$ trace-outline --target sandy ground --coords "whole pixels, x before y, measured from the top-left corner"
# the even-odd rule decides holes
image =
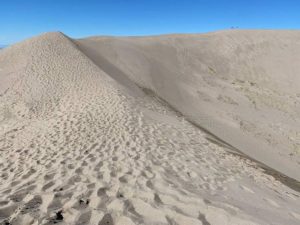
[[[300,181],[300,173],[298,173],[300,162],[300,94],[299,87],[300,79],[298,75],[300,71],[300,31],[272,31],[230,30],[198,35],[169,35],[152,37],[130,38],[95,37],[79,40],[79,48],[88,56],[103,70],[115,79],[126,77],[143,87],[150,89],[196,124],[216,135],[225,142],[240,150],[249,156],[266,164]]]
[[[197,66],[194,60],[180,62],[190,64],[182,66],[171,58],[177,54],[171,46],[189,46],[188,50],[182,50],[184,60],[194,58],[192,48],[200,55],[204,54],[195,43],[236,35],[226,32],[212,34],[184,36],[179,35],[142,38],[114,38],[108,37],[73,40],[60,33],[48,33],[1,50],[0,61],[0,224],[104,224],[127,225],[135,224],[158,225],[201,225],[279,225],[286,224],[291,225],[300,223],[300,195],[296,180],[291,180],[296,188],[291,188],[270,175],[255,162],[244,156],[230,153],[234,148],[246,146],[248,140],[256,147],[260,141],[270,149],[255,158],[285,174],[297,179],[299,168],[297,151],[289,146],[297,146],[297,136],[285,136],[290,130],[297,131],[299,115],[295,105],[288,101],[297,101],[291,94],[298,91],[297,78],[285,89],[290,97],[284,99],[288,107],[284,113],[280,103],[265,108],[270,98],[266,93],[276,86],[261,81],[256,90],[246,89],[247,77],[242,82],[229,85],[231,78],[222,83],[228,89],[215,85],[224,78],[209,78],[204,74],[202,78],[195,73]],[[263,126],[270,121],[283,124],[271,134],[274,139],[282,132],[283,141],[276,145],[269,144],[264,136],[254,133],[261,128],[266,133],[272,130]],[[224,111],[258,121],[254,130],[242,131],[243,126],[233,129],[237,121],[223,115]],[[300,32],[283,32],[291,43],[300,44],[294,39]],[[206,59],[214,65],[227,64],[220,59],[212,58],[208,51]],[[219,126],[224,130],[233,131],[232,135],[222,135],[213,132]],[[199,102],[195,104],[193,88],[200,84]],[[247,105],[248,94],[256,99],[256,107]],[[286,76],[290,78],[296,70],[297,65],[292,64]],[[271,163],[277,160],[290,163],[274,167]],[[242,136],[231,138],[235,131],[244,132]],[[196,115],[204,115],[210,115],[200,121]],[[211,111],[198,110],[204,106],[210,107]],[[199,84],[199,79],[208,79],[207,83]],[[231,90],[237,99],[228,98]],[[272,160],[267,161],[261,155],[270,156]],[[182,71],[171,75],[179,66]],[[249,63],[264,53],[249,59]],[[250,111],[245,115],[238,110]],[[210,135],[202,130],[209,128]],[[271,49],[272,37],[270,43],[265,43]],[[264,93],[264,98],[255,95]],[[216,73],[220,69],[211,67]],[[255,39],[258,32],[252,32]],[[216,121],[218,112],[221,119]],[[280,149],[281,144],[288,150]],[[246,124],[247,119],[239,119]],[[187,73],[186,80],[181,76]],[[207,121],[214,125],[208,127]],[[242,153],[248,151],[238,148]],[[270,38],[275,35],[270,31]],[[210,47],[203,47],[206,52]],[[299,54],[295,49],[292,54]],[[282,89],[275,89],[282,94]],[[265,37],[266,33],[257,35]],[[184,99],[190,96],[191,101]]]

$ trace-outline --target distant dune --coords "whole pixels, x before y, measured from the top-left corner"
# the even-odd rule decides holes
[[[300,224],[300,176],[299,172],[300,156],[300,31],[229,30],[204,34],[186,35],[182,34],[145,37],[96,37],[74,40],[59,32],[47,33],[3,49],[0,53],[0,222],[8,224],[110,224],[129,225],[134,224],[235,225]]]

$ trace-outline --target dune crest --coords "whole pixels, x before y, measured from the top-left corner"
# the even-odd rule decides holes
[[[196,35],[167,35],[150,37],[126,38],[93,37],[79,40],[79,48],[109,75],[116,74],[115,70],[121,71],[120,76],[127,77],[142,87],[150,89],[169,104],[199,126],[215,135],[219,138],[252,158],[261,162],[299,181],[300,177],[298,171],[300,160],[300,122],[299,117],[300,111],[299,72],[300,48],[300,31],[276,31],[232,30]],[[114,69],[106,65],[113,65]]]
[[[277,37],[272,33],[254,32],[253,39],[245,32],[226,32],[198,35],[177,35],[137,38],[94,37],[81,40],[74,40],[58,32],[44,34],[1,50],[0,61],[0,224],[113,224],[117,225],[150,224],[248,225],[253,224],[299,224],[299,193],[296,188],[292,189],[265,172],[258,164],[234,152],[235,148],[248,154],[246,150],[238,148],[248,145],[246,141],[233,139],[234,131],[245,132],[238,139],[261,141],[265,145],[275,147],[273,152],[265,152],[266,156],[276,155],[270,162],[258,154],[257,158],[267,164],[285,159],[291,164],[273,168],[297,179],[297,173],[293,173],[299,156],[288,158],[283,150],[277,150],[281,145],[267,142],[264,136],[258,137],[257,130],[262,129],[267,135],[270,129],[261,124],[256,128],[252,128],[252,115],[259,123],[268,115],[278,118],[278,122],[288,125],[286,118],[292,121],[289,132],[297,130],[297,104],[290,103],[296,100],[297,86],[283,78],[282,89],[278,89],[283,100],[276,95],[271,103],[255,94],[267,95],[276,85],[275,80],[280,78],[280,73],[274,75],[274,84],[257,75],[257,84],[248,77],[257,74],[251,71],[247,74],[241,67],[236,68],[244,77],[238,82],[234,65],[260,60],[266,53],[253,51],[253,40],[271,50]],[[286,32],[278,51],[292,51],[289,41],[297,45],[298,32]],[[292,63],[287,75],[292,80],[298,66]],[[292,139],[282,143],[285,147],[297,142]],[[249,61],[246,55],[249,51],[254,53]],[[265,42],[265,36],[272,36],[270,43]],[[237,46],[245,46],[250,49],[236,50]],[[235,39],[243,41],[235,47]],[[286,104],[283,109],[280,103],[285,100]],[[284,154],[277,159],[277,151]],[[288,97],[281,95],[286,89]],[[284,139],[287,132],[281,129]],[[226,133],[217,133],[217,128]],[[279,131],[273,132],[275,138]],[[238,119],[238,115],[246,116]]]

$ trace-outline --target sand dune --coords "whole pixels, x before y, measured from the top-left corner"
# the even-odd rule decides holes
[[[150,89],[195,123],[216,135],[224,141],[255,159],[260,161],[300,181],[300,175],[298,171],[300,160],[300,119],[300,96],[299,87],[300,79],[298,75],[300,70],[300,31],[236,31],[227,31],[198,35],[178,35],[138,38],[112,38],[94,37],[79,41],[79,47],[101,68],[108,74],[115,77],[117,73],[108,63],[119,69],[119,77],[126,77],[143,87]]]
[[[224,31],[198,35],[176,35],[136,38],[94,37],[75,41],[60,33],[49,33],[21,42],[0,51],[0,224],[110,224],[127,225],[136,224],[229,225],[300,224],[299,165],[299,83],[300,31]],[[257,160],[272,169],[267,170],[249,158]]]

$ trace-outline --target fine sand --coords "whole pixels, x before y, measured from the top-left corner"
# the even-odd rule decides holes
[[[237,30],[195,35],[170,35],[151,37],[94,37],[78,40],[73,40],[59,32],[44,34],[0,50],[0,224],[26,224],[163,225],[298,225],[300,221],[299,163],[300,159],[300,76],[300,31],[241,31]]]

